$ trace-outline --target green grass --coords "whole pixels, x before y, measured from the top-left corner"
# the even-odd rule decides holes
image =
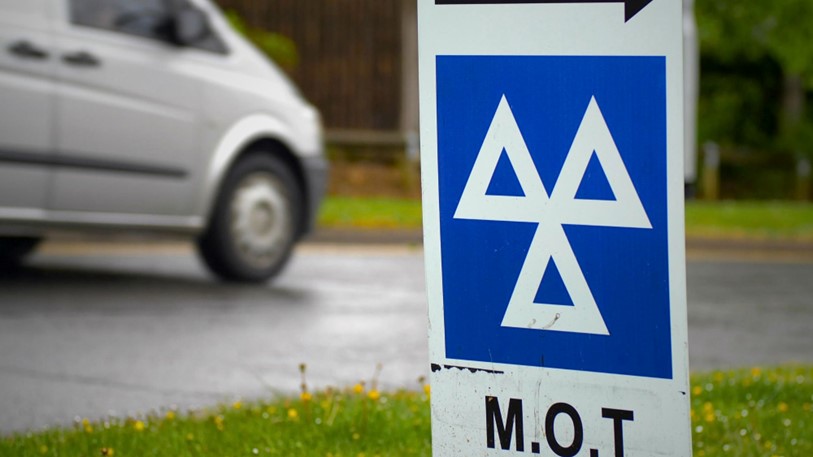
[[[322,227],[331,228],[389,229],[420,229],[422,221],[421,204],[420,200],[377,198],[329,197],[323,203],[319,216],[318,225]]]
[[[686,207],[686,233],[691,237],[747,238],[770,239],[813,240],[813,204],[802,204],[791,202],[707,202],[689,201]],[[421,204],[419,200],[371,198],[329,197],[324,203],[319,219],[319,225],[326,228],[399,229],[417,229],[421,227]]]
[[[739,238],[794,239],[808,241],[813,240],[813,204],[786,202],[735,202],[688,202],[686,208],[686,230],[688,236]]]
[[[212,410],[184,414],[169,412],[133,419],[98,422],[80,421],[73,428],[47,431],[0,439],[0,456],[124,456],[218,457],[241,456],[353,456],[430,456],[430,417],[428,396],[421,392],[400,391],[391,393],[366,392],[358,390],[329,390],[312,394],[310,398],[284,398],[269,402],[237,403]]]
[[[0,438],[0,455],[5,456],[172,456],[217,457],[261,455],[338,457],[407,456],[431,456],[429,399],[428,392],[399,391],[391,393],[365,392],[359,384],[352,389],[328,390],[314,394],[271,401],[225,405],[215,409],[184,414],[169,412],[133,419],[98,422],[78,421],[74,427]],[[813,367],[781,367],[773,369],[752,369],[696,375],[692,377],[692,422],[695,457],[808,457],[813,455]]]
[[[739,457],[760,457],[767,456],[802,457],[813,456],[813,367],[784,367],[777,369],[765,370],[757,368],[730,372],[719,372],[694,376],[692,380],[692,412],[694,457],[734,456]]]

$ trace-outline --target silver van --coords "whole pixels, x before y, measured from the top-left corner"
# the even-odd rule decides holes
[[[325,187],[327,166],[323,152],[319,112],[306,102],[282,72],[229,26],[221,12],[207,0],[0,0],[0,265],[14,265],[52,231],[93,229],[181,233],[195,239],[202,258],[212,271],[226,280],[263,281],[277,274],[288,260],[294,243],[310,230]]]

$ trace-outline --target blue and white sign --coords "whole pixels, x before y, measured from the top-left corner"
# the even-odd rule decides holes
[[[666,203],[666,98],[664,57],[493,57],[437,56],[438,160],[446,356],[457,359],[667,378],[672,377]]]
[[[682,3],[671,0],[622,0],[602,2],[575,0],[419,0],[421,111],[421,153],[429,322],[434,454],[448,456],[535,454],[568,457],[691,456],[689,409],[683,211]]]

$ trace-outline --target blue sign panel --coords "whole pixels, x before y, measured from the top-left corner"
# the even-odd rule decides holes
[[[438,167],[446,357],[453,359],[672,379],[670,300],[667,237],[666,62],[664,57],[439,56],[437,60]]]

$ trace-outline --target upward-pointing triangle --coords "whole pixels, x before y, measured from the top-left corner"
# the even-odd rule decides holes
[[[575,196],[576,199],[583,200],[592,200],[615,201],[616,199],[607,177],[597,155],[594,151],[585,171],[582,181]]]
[[[495,195],[524,197],[525,194],[514,170],[509,157],[504,148],[492,176],[491,182],[486,191],[486,195]]]
[[[546,304],[570,306],[574,306],[572,299],[562,278],[559,270],[552,256],[549,260],[534,300],[534,304]]]
[[[537,222],[541,211],[547,205],[549,198],[507,99],[503,94],[501,98],[476,158],[454,215],[455,219],[466,219],[523,222]],[[505,163],[505,168],[511,169],[521,191],[520,195],[492,195],[489,190],[500,162]]]
[[[592,96],[564,163],[555,187],[549,199],[560,209],[558,216],[561,223],[572,225],[637,228],[652,228],[651,224],[619,151],[596,99]],[[610,200],[577,198],[577,194],[588,172],[588,167],[593,158],[597,159],[614,197]]]

